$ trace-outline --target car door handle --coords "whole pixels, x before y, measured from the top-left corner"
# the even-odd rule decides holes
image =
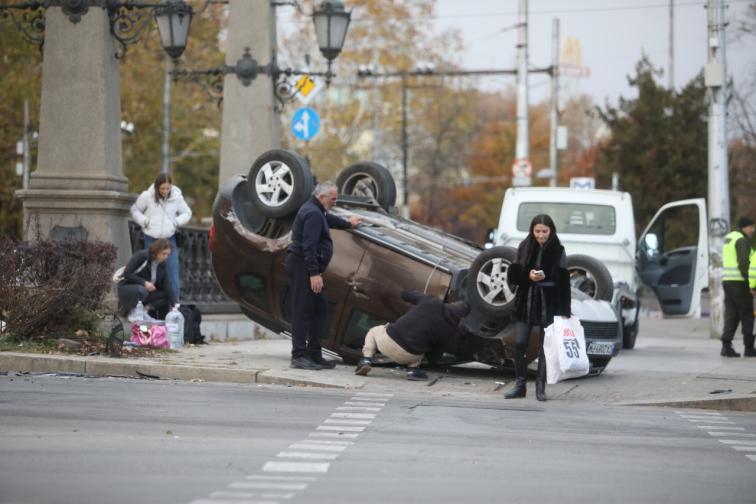
[[[351,278],[347,283],[355,292],[361,284],[361,282],[357,282],[354,278]]]

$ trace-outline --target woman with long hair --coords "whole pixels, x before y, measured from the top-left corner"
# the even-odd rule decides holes
[[[180,189],[174,185],[171,176],[167,174],[159,174],[153,184],[141,194],[131,208],[132,219],[143,229],[146,250],[158,239],[167,239],[170,243],[172,251],[167,260],[166,264],[174,299],[178,300],[180,296],[179,263],[179,249],[175,236],[179,227],[187,223],[191,219],[192,211],[186,203]]]
[[[526,397],[526,351],[531,333],[535,328],[540,335],[536,395],[537,400],[545,401],[546,366],[543,348],[543,329],[552,323],[555,316],[570,317],[571,309],[571,289],[565,251],[557,235],[555,224],[549,215],[539,214],[532,219],[528,235],[519,245],[516,262],[510,265],[507,273],[508,283],[517,286],[514,304],[515,336],[515,351],[514,356],[516,381],[513,388],[504,397],[508,399]]]
[[[151,312],[154,318],[163,319],[171,306],[177,303],[170,285],[170,278],[167,273],[166,262],[171,253],[172,247],[170,242],[165,239],[157,239],[148,249],[135,252],[128,262],[123,273],[124,278],[119,284],[117,290],[118,294],[119,314],[125,317],[141,300],[145,308],[145,312]]]

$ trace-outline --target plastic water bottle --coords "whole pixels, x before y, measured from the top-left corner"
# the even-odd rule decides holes
[[[130,322],[139,322],[145,320],[145,313],[143,304],[141,300],[139,300],[135,308],[130,312],[128,317]]]
[[[174,305],[171,310],[166,316],[165,321],[167,336],[170,344],[170,348],[174,349],[183,347],[184,343],[183,339],[184,329],[184,318],[178,309],[178,305]]]

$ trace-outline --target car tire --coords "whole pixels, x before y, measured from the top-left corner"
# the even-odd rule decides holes
[[[599,300],[611,301],[613,296],[614,287],[611,274],[604,264],[591,257],[583,255],[576,254],[567,256],[567,267],[570,274],[571,285],[593,298]]]
[[[250,169],[248,179],[250,198],[253,204],[265,217],[274,218],[285,217],[295,213],[311,194],[313,189],[313,178],[307,161],[297,154],[291,151],[280,149],[273,149],[264,153],[257,158]]]
[[[623,327],[623,349],[633,349],[635,345],[639,328],[639,322],[637,317],[632,325]]]
[[[509,315],[513,309],[515,292],[507,282],[507,271],[510,265],[516,261],[517,252],[513,247],[497,246],[481,252],[472,263],[469,269],[467,280],[468,298],[472,307],[489,316],[500,317]]]
[[[344,169],[337,177],[336,184],[340,194],[368,197],[387,212],[396,202],[396,186],[393,178],[388,169],[381,165],[373,162],[360,162]]]

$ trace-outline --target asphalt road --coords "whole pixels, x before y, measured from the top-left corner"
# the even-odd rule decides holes
[[[464,401],[404,393],[398,388],[393,394],[277,386],[20,375],[0,376],[0,502],[7,504],[170,503],[210,504],[280,502],[334,503],[495,502],[583,503],[588,502],[753,503],[756,490],[756,416],[749,413],[633,407],[608,407],[556,401],[541,404],[530,401]]]

